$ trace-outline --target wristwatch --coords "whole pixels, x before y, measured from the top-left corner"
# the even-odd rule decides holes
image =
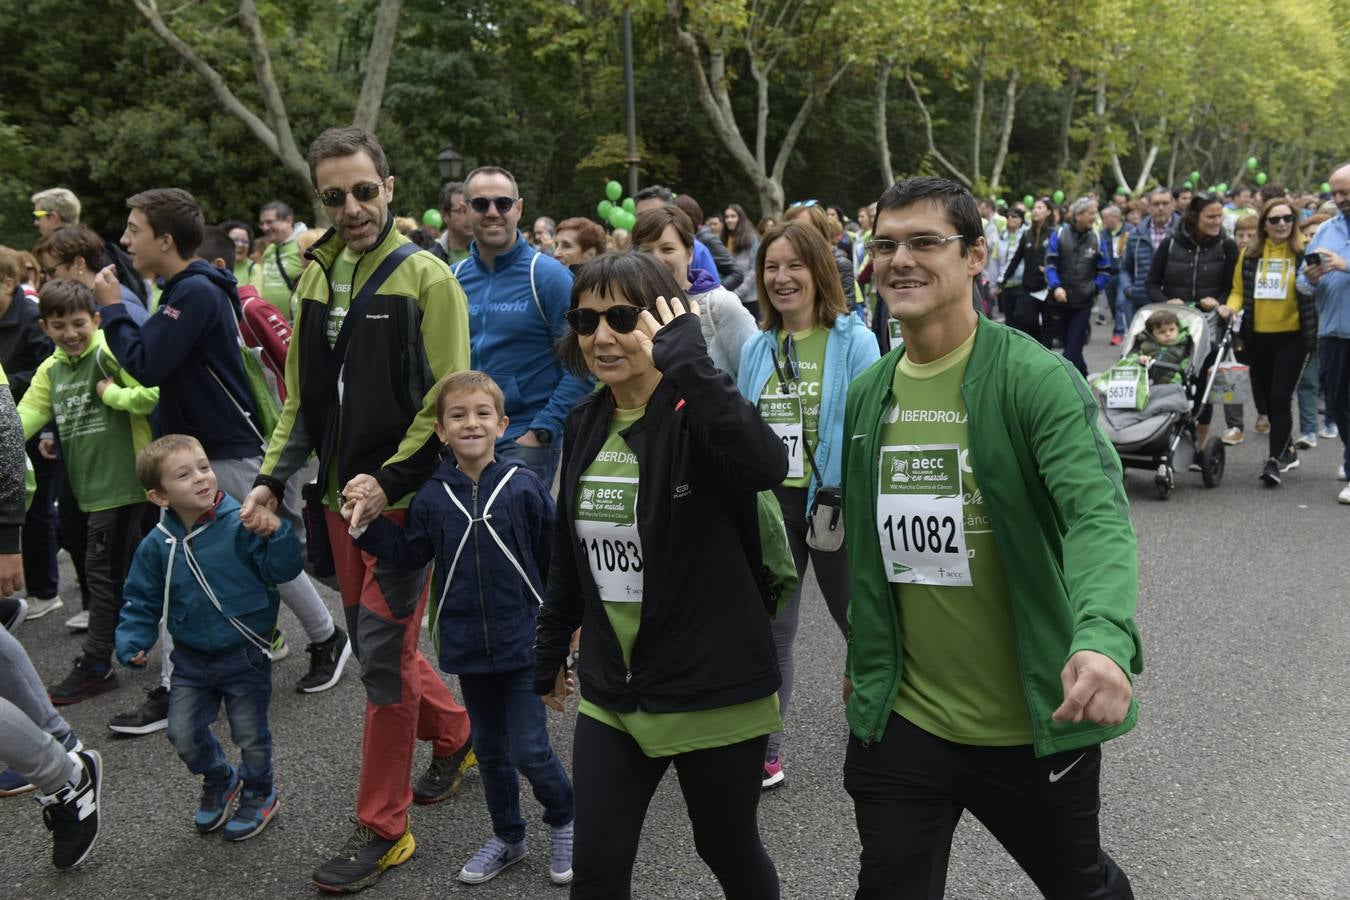
[[[529,430],[535,437],[542,446],[549,446],[551,443],[551,434],[546,428],[530,428]]]

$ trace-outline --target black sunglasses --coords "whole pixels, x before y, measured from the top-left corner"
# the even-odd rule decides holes
[[[1292,224],[1295,220],[1295,216],[1291,214],[1287,215],[1277,216],[1270,216],[1265,220],[1269,224]]]
[[[474,211],[481,215],[486,214],[491,206],[495,206],[500,215],[505,215],[517,203],[517,198],[501,196],[495,197],[480,197],[469,199],[469,204]]]
[[[323,205],[330,208],[335,208],[344,206],[348,192],[359,202],[369,202],[379,196],[381,189],[381,184],[367,182],[357,183],[350,191],[336,188],[326,190],[319,192],[318,197]]]
[[[565,316],[570,326],[578,335],[587,336],[594,334],[598,327],[602,314],[611,331],[621,334],[630,333],[636,329],[638,320],[643,308],[631,305],[622,304],[608,307],[602,312],[592,309],[579,307],[568,311]]]

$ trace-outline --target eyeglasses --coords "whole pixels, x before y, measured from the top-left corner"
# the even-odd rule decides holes
[[[813,198],[808,200],[798,201],[791,203],[789,209],[804,208],[808,208],[816,205],[819,202]]]
[[[620,334],[630,333],[636,329],[638,320],[643,308],[632,305],[621,304],[606,308],[603,312],[588,308],[575,308],[565,313],[565,317],[575,333],[581,336],[589,336],[596,332],[602,315],[611,331]]]
[[[337,188],[330,189],[319,192],[318,196],[322,204],[329,208],[337,208],[343,206],[349,193],[359,202],[368,202],[377,198],[380,194],[383,185],[371,182],[362,182],[353,186],[350,191]]]
[[[957,234],[946,237],[939,237],[935,235],[922,235],[914,237],[907,241],[897,241],[889,239],[879,238],[869,241],[866,246],[867,252],[875,259],[887,259],[892,258],[900,247],[905,247],[911,255],[918,255],[932,252],[949,242],[964,239],[963,235]]]
[[[1265,220],[1269,224],[1291,224],[1295,221],[1295,217],[1292,213],[1287,215],[1277,216],[1270,216]]]
[[[490,207],[495,206],[499,215],[504,215],[511,210],[519,198],[501,196],[493,197],[479,197],[471,198],[468,202],[473,211],[481,215],[487,214]]]

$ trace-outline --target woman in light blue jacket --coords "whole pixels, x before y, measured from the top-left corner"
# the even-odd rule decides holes
[[[755,271],[762,330],[749,339],[742,348],[737,386],[743,395],[757,404],[762,417],[779,435],[789,453],[789,476],[776,491],[799,576],[804,574],[808,553],[830,613],[842,633],[847,636],[848,576],[844,549],[824,552],[807,547],[807,522],[819,487],[839,488],[845,400],[848,383],[879,358],[877,342],[865,324],[849,313],[831,248],[817,230],[804,222],[791,222],[769,229],[760,242]],[[793,644],[800,614],[800,585],[772,622],[781,675],[780,708],[785,721],[791,697],[794,668]],[[770,737],[763,782],[765,789],[782,783],[781,733]]]

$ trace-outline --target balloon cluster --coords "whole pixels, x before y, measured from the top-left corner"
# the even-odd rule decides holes
[[[631,197],[623,198],[620,203],[623,192],[622,185],[617,181],[611,180],[606,185],[605,189],[606,199],[601,200],[597,206],[597,212],[601,220],[608,223],[614,229],[632,230],[636,223],[635,200]]]

